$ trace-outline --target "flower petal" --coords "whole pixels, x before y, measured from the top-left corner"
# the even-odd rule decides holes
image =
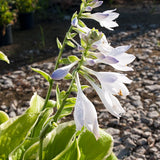
[[[77,61],[74,62],[67,66],[62,67],[54,71],[51,76],[54,80],[60,80],[64,78],[69,72],[72,67],[79,62]]]
[[[76,129],[80,131],[83,126],[86,126],[88,130],[92,132],[95,136],[97,140],[98,139],[100,135],[99,134],[99,129],[98,124],[96,111],[93,105],[89,99],[85,96],[80,87],[80,84],[78,74],[76,76],[76,82],[78,90],[76,104],[75,103],[74,117],[76,125]]]

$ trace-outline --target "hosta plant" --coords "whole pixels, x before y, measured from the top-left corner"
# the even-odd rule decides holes
[[[119,15],[115,10],[110,10],[102,12],[91,13],[92,10],[102,5],[103,1],[93,0],[82,0],[80,11],[73,14],[71,21],[71,25],[62,42],[62,44],[57,37],[57,45],[59,49],[59,53],[53,73],[49,74],[37,68],[32,68],[32,70],[43,76],[49,84],[47,95],[44,99],[35,93],[30,100],[30,107],[20,116],[12,118],[6,118],[0,126],[0,159],[19,160],[70,160],[115,160],[117,159],[113,152],[113,137],[107,133],[102,129],[99,128],[96,111],[94,105],[86,96],[83,91],[85,89],[89,87],[85,84],[82,85],[81,77],[85,78],[85,80],[89,82],[90,86],[94,88],[103,103],[106,110],[114,116],[118,118],[125,112],[116,96],[127,96],[129,92],[125,84],[130,84],[131,80],[125,76],[126,74],[116,72],[118,71],[132,71],[132,67],[128,66],[136,57],[125,52],[131,47],[130,45],[115,47],[117,48],[112,47],[108,42],[104,33],[94,28],[88,28],[86,24],[81,20],[86,19],[93,19],[100,23],[101,26],[111,30],[118,25],[115,20]],[[65,58],[61,58],[66,45],[76,48],[81,54],[81,56],[71,55]],[[117,71],[115,72],[107,71],[94,71],[93,66],[95,67],[101,63],[112,66]],[[67,90],[63,90],[56,82],[63,79],[66,80],[70,80],[70,84]],[[60,119],[72,113],[73,112],[74,121],[70,121],[61,123]],[[56,84],[56,99],[50,99],[51,90]],[[73,91],[77,93],[77,97],[72,97],[70,93]],[[53,108],[57,111],[53,114]]]

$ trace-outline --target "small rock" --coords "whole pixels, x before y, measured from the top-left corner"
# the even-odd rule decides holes
[[[134,149],[136,146],[136,144],[129,138],[127,138],[124,143],[127,148]]]
[[[9,117],[15,117],[16,115],[17,114],[13,111],[12,110],[9,114]]]
[[[107,128],[105,131],[110,134],[113,135],[119,135],[120,134],[120,130],[119,129],[111,128]]]
[[[157,111],[154,111],[150,112],[146,115],[151,118],[155,118],[159,117],[159,113]]]
[[[143,138],[142,138],[137,141],[137,145],[138,145],[142,146],[147,144],[147,139]]]
[[[160,90],[160,85],[154,84],[156,85],[151,85],[145,86],[146,89],[152,92],[157,91],[155,90]]]

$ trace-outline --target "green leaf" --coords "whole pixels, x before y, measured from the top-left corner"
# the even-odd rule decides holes
[[[86,48],[86,43],[81,37],[81,46],[84,48]]]
[[[26,111],[26,113],[38,113],[42,110],[44,103],[44,99],[37,95],[37,93],[35,92],[30,101],[30,106]]]
[[[78,23],[81,27],[86,27],[86,26],[83,21],[82,22],[79,18]]]
[[[39,69],[35,68],[31,68],[32,70],[40,74],[49,82],[53,79],[50,77],[50,75],[49,75],[45,72]]]
[[[66,102],[62,111],[59,117],[60,120],[61,118],[71,114],[74,106],[75,106],[76,100],[76,98],[74,97],[70,98],[67,98]]]
[[[60,107],[61,102],[60,95],[60,91],[58,85],[56,87],[56,96],[57,108],[58,110]]]
[[[68,32],[67,35],[67,39],[71,39],[75,37],[77,34],[78,33],[72,33]]]
[[[70,34],[71,38],[73,38],[78,34],[76,33],[72,33]]]
[[[9,116],[3,111],[0,111],[0,125],[8,120],[9,120]]]
[[[59,63],[63,64],[67,64],[65,65],[70,64],[70,61],[67,59],[69,58],[63,58],[59,60]]]
[[[39,141],[39,138],[31,138],[29,139],[24,139],[26,140],[17,147],[19,148],[14,148],[16,149],[12,152],[11,153],[9,156],[9,160],[22,160],[23,158],[23,156],[26,150],[31,146],[38,141]]]
[[[31,134],[26,138],[24,142],[19,145],[10,155],[10,159],[13,160],[21,160],[26,150],[32,145],[39,140],[39,135],[42,128],[48,120],[48,117],[51,115],[52,111],[53,113],[52,108],[55,107],[55,101],[49,100],[46,106],[46,109],[42,112],[41,113],[38,119],[38,120],[34,126],[35,127],[31,130]],[[34,96],[32,99],[33,102],[33,99],[38,100],[40,98],[43,102],[41,103],[44,103],[45,100],[43,99],[36,95],[36,97],[34,94]],[[32,102],[31,104],[31,106],[33,106],[37,104]],[[32,111],[34,110],[30,110],[30,112]]]
[[[76,138],[73,142],[72,140],[72,144],[68,147],[66,149],[53,159],[51,160],[79,160],[80,155],[77,142],[77,140]]]
[[[75,17],[79,16],[77,14],[77,10],[73,15],[71,19],[71,22]]]
[[[10,62],[6,55],[0,51],[0,60],[2,60],[8,63],[9,65]]]
[[[39,115],[39,113],[29,114],[30,113],[25,113],[25,114],[19,117],[15,117],[17,118],[13,120],[11,119],[7,121],[8,122],[2,124],[0,127],[0,159],[7,159],[10,152],[22,143],[30,130],[32,126],[33,126]]]
[[[44,140],[43,144],[43,160],[50,160],[54,158],[59,154],[67,147],[71,140],[76,130],[75,126],[73,121],[71,122],[66,122],[61,124],[50,132]],[[23,158],[23,160],[35,160],[38,156],[39,143],[36,143],[30,147],[26,152]]]
[[[72,74],[68,73],[64,78],[66,80],[72,79]]]
[[[56,101],[52,100],[48,100],[48,102],[45,108],[52,108],[56,107],[56,103],[57,105]]]
[[[80,134],[79,138],[79,142],[78,144],[81,155],[80,160],[88,159],[89,160],[101,160],[107,157],[111,154],[113,146],[113,138],[108,134],[104,131],[100,129],[99,131],[100,133],[100,137],[97,141],[95,138],[95,137],[91,131],[86,130]]]
[[[77,61],[81,60],[76,56],[70,55],[72,56],[68,56],[69,61],[72,63],[76,61]]]
[[[114,153],[113,152],[109,155],[110,156],[105,159],[106,160],[118,160]]]
[[[73,48],[77,47],[75,45],[75,44],[68,40],[66,42],[67,45]]]
[[[56,40],[58,48],[61,49],[62,49],[62,45],[58,38]]]
[[[72,92],[78,92],[77,85],[74,83],[72,87]],[[81,89],[83,90],[90,87],[91,86],[85,85],[81,85]]]
[[[52,113],[53,112],[51,108],[50,109],[46,109],[41,113],[37,122],[36,123],[34,128],[31,133],[31,137],[38,137],[40,133],[40,132],[42,129],[44,125],[44,124],[48,118]]]
[[[22,115],[18,117],[12,118],[0,125],[0,159],[8,159],[8,155],[25,140],[26,136],[28,135],[35,123],[39,115],[44,103],[44,100],[39,96],[35,93],[32,97],[30,103],[30,108]]]

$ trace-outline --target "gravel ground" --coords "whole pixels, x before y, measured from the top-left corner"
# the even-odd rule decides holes
[[[154,14],[149,17],[150,21],[143,19],[143,24],[141,20],[138,21],[139,17],[135,18],[137,14],[132,13],[130,17],[135,19],[136,23],[130,23],[130,22],[123,24],[113,32],[111,33],[106,32],[108,38],[114,47],[126,44],[132,44],[132,48],[128,52],[135,55],[136,59],[132,64],[134,71],[127,73],[129,78],[133,80],[132,84],[128,86],[131,94],[125,99],[120,99],[122,105],[127,112],[119,120],[112,116],[104,109],[103,105],[95,93],[91,88],[85,91],[87,96],[92,100],[97,110],[100,127],[104,128],[109,133],[111,133],[114,138],[114,150],[119,160],[156,160],[160,159],[160,55],[160,25],[156,18],[153,21],[152,17],[160,16],[160,14]],[[24,112],[29,105],[29,99],[36,90],[43,98],[47,91],[48,83],[39,75],[31,71],[30,67],[40,68],[50,74],[52,73],[54,67],[55,59],[54,57],[43,61],[23,66],[6,74],[0,75],[0,109],[8,113],[11,118]],[[65,52],[64,57],[70,54],[78,55],[77,50],[72,50],[74,51]],[[111,69],[102,64],[98,66],[98,70],[104,70]],[[51,98],[55,100],[55,89],[52,89]],[[69,84],[69,82],[61,84],[64,90]],[[121,22],[125,21],[122,17]],[[147,17],[147,14],[143,15]],[[33,52],[31,50],[27,52]]]

